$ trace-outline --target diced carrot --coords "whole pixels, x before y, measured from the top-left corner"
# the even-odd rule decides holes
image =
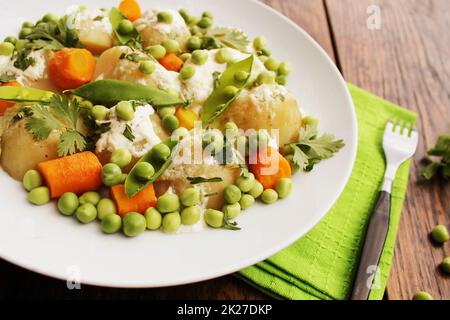
[[[171,71],[179,72],[181,69],[184,63],[182,59],[178,57],[175,53],[169,53],[159,60],[159,63],[163,66],[168,70]]]
[[[50,191],[52,198],[57,198],[67,192],[72,192],[78,194],[99,189],[102,184],[101,176],[102,166],[96,155],[91,152],[83,152],[57,159],[39,163],[37,167],[38,170],[42,175]]]
[[[268,147],[267,148],[261,149],[256,156],[256,163],[250,163],[249,165],[250,171],[254,174],[258,181],[262,184],[265,189],[271,188],[275,188],[277,183],[284,178],[290,178],[292,175],[292,171],[289,162],[276,150],[272,148]]]
[[[66,48],[55,53],[53,57],[49,61],[49,75],[52,82],[59,88],[64,90],[77,88],[91,81],[94,75],[96,62],[91,52],[85,49],[71,48]]]
[[[156,197],[154,188],[152,184],[149,185],[137,194],[129,199],[125,193],[125,185],[118,185],[111,187],[111,197],[115,203],[120,216],[124,217],[127,214],[131,212],[136,212],[144,214],[147,209],[151,207],[156,207],[157,198]]]
[[[179,121],[181,127],[183,127],[189,130],[193,129],[195,126],[195,122],[200,120],[198,114],[191,109],[181,107],[177,109],[176,114],[175,114]]]
[[[7,109],[15,105],[15,103],[13,102],[9,102],[4,100],[0,100],[0,116],[3,116]],[[19,87],[22,85],[16,81],[13,81],[11,82],[0,83],[0,86],[12,86]]]
[[[142,12],[140,7],[137,1],[135,0],[124,0],[119,4],[119,9],[129,20],[133,22],[138,19],[142,16]]]

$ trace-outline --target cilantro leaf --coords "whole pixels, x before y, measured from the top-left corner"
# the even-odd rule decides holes
[[[444,158],[446,161],[450,161],[450,134],[446,134],[439,137],[435,147],[431,149],[428,151],[428,155],[432,156],[436,156]]]
[[[76,130],[71,129],[64,132],[60,135],[60,142],[58,145],[58,156],[65,156],[73,154],[77,152],[77,151],[81,151],[85,150],[86,146],[86,141],[84,137]]]
[[[135,136],[131,127],[127,124],[123,133],[123,134],[126,138],[132,142],[135,140]]]
[[[36,60],[32,57],[28,57],[32,50],[28,49],[23,49],[23,50],[16,52],[15,53],[13,58],[14,62],[14,67],[23,71],[27,70],[30,66],[33,66],[36,62]]]
[[[241,30],[234,28],[220,28],[219,27],[210,29],[207,33],[206,36],[214,39],[218,42],[224,46],[230,47],[236,49],[240,51],[247,51],[247,47],[250,42],[249,38]]]
[[[440,173],[446,179],[450,178],[450,134],[444,134],[438,138],[436,145],[428,151],[428,155],[431,156],[439,157],[441,158],[440,162],[433,162],[424,167],[421,172],[421,176],[427,180],[431,180],[432,178]]]
[[[218,182],[222,182],[224,180],[220,177],[209,178],[197,177],[188,177],[187,179],[192,185],[204,183]]]

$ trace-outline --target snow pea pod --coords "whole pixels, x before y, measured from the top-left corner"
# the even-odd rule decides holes
[[[48,103],[51,99],[54,94],[53,92],[46,91],[32,88],[24,87],[6,86],[2,86],[0,89],[0,100],[5,100],[7,101],[20,103],[23,102]]]
[[[209,124],[222,114],[239,95],[241,89],[245,87],[250,76],[254,59],[253,54],[250,57],[246,59],[231,65],[227,68],[219,80],[219,84],[206,101],[201,117],[202,122],[205,124]],[[243,74],[243,72],[247,73],[247,78],[239,82],[235,76],[238,73]],[[230,86],[239,89],[232,95],[228,94]]]
[[[131,30],[125,34],[119,32],[119,26],[122,21],[127,19],[121,11],[117,8],[113,7],[110,11],[109,15],[109,19],[113,29],[118,41],[122,45],[130,45],[128,44],[136,45],[132,42],[141,42],[139,31],[135,27]]]
[[[155,88],[151,88],[141,84],[118,80],[97,80],[74,90],[73,93],[78,96],[97,104],[108,106],[113,106],[122,101],[137,100],[142,100],[147,102],[156,107],[162,107],[183,104],[184,102],[180,98],[169,93]]]
[[[144,155],[136,164],[130,172],[125,182],[125,192],[128,197],[131,198],[142,190],[146,187],[151,184],[159,178],[171,164],[173,160],[173,157],[176,153],[178,144],[177,140],[169,138],[161,143],[166,145],[170,148],[171,152],[171,156],[166,160],[162,161],[153,156],[153,150],[151,150]],[[151,164],[155,170],[154,175],[150,179],[146,181],[142,181],[136,173],[136,169],[139,163],[144,163],[142,162],[146,162]]]

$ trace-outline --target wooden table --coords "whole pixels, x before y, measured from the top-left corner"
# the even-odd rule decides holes
[[[450,299],[450,280],[437,267],[444,257],[450,255],[450,243],[443,246],[433,246],[427,237],[429,232],[438,222],[450,226],[450,189],[448,184],[436,180],[427,184],[419,184],[418,173],[421,167],[420,162],[429,147],[433,146],[439,134],[450,131],[450,1],[446,0],[265,0],[267,4],[288,16],[313,36],[336,63],[346,80],[389,100],[415,111],[419,114],[418,126],[421,136],[418,152],[414,159],[408,193],[402,216],[394,260],[394,264],[387,290],[387,299],[410,299],[416,291],[427,290],[437,299]],[[38,275],[0,261],[0,297],[35,298],[81,298],[98,299],[102,298],[165,299],[266,299],[265,295],[233,277],[229,276],[201,283],[170,288],[135,290],[109,289],[83,286],[83,290],[68,291],[64,282]],[[381,15],[381,29],[371,29],[367,28],[367,20],[377,8],[370,5],[379,6]]]

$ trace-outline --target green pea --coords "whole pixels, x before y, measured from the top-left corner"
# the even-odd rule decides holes
[[[230,185],[225,188],[224,194],[225,200],[226,200],[228,204],[233,204],[237,203],[241,199],[242,193],[240,189],[236,186],[234,185]]]
[[[164,216],[162,220],[162,230],[166,233],[173,233],[177,232],[181,225],[181,217],[179,213],[180,212],[172,212],[165,215]]]
[[[214,18],[214,16],[211,12],[207,11],[206,11],[202,13],[202,17],[206,17],[212,19]]]
[[[194,188],[188,188],[183,191],[180,197],[181,202],[183,206],[188,207],[195,206],[200,204],[200,191]]]
[[[163,128],[171,132],[175,130],[179,127],[179,121],[176,117],[172,115],[168,115],[163,118]]]
[[[255,181],[255,185],[254,186],[248,193],[249,194],[254,198],[256,199],[260,197],[262,194],[264,190],[264,189],[263,185],[258,181]]]
[[[135,167],[133,171],[133,172],[137,179],[138,179],[143,182],[148,181],[153,177],[155,173],[155,169],[154,168],[150,163],[146,162],[139,162]]]
[[[89,203],[95,206],[98,204],[101,198],[99,193],[95,192],[87,192],[80,196],[79,201],[81,205],[83,205]]]
[[[255,202],[255,198],[248,194],[244,194],[243,196],[242,194],[241,200],[239,201],[240,207],[241,205],[242,210],[245,210],[251,207]]]
[[[264,55],[262,55],[258,57],[261,62],[264,63],[269,59],[269,57]]]
[[[302,122],[306,125],[317,127],[319,123],[318,119],[315,118],[311,116],[306,116],[302,118]]]
[[[123,230],[126,236],[131,237],[135,237],[139,235],[145,231],[146,227],[146,220],[144,216],[142,214],[134,212],[131,212],[126,215],[123,219]]]
[[[273,84],[275,83],[276,75],[274,72],[270,71],[264,71],[260,73],[257,79],[257,83],[262,84]]]
[[[213,22],[211,18],[207,17],[204,17],[200,19],[200,21],[196,24],[201,28],[206,29],[210,28],[213,24]]]
[[[19,34],[19,37],[20,39],[24,39],[32,33],[34,31],[30,28],[22,28]]]
[[[103,183],[105,186],[110,187],[115,185],[120,184],[120,183],[122,179],[122,173],[121,169],[118,165],[111,163],[109,163],[104,166],[102,170],[102,174],[101,175]]]
[[[266,68],[270,71],[277,71],[280,65],[278,61],[273,58],[269,58],[264,64]]]
[[[272,189],[265,189],[261,196],[262,201],[266,204],[271,204],[275,203],[278,199],[278,195],[276,191]]]
[[[73,215],[78,208],[79,206],[79,201],[78,197],[75,193],[67,192],[69,193],[65,193],[59,198],[58,203],[58,209],[60,213],[66,216],[70,216]]]
[[[117,209],[115,204],[113,200],[106,198],[104,198],[99,201],[97,205],[98,217],[99,220],[103,220],[107,215],[113,215],[117,214]]]
[[[132,22],[130,20],[124,19],[119,24],[117,28],[118,33],[119,33],[122,35],[127,35],[134,31],[134,26]]]
[[[30,191],[38,187],[42,186],[43,182],[43,180],[41,174],[36,170],[28,170],[25,174],[22,180],[24,188],[28,191]]]
[[[286,62],[281,62],[278,69],[278,74],[284,76],[286,76],[290,74],[292,70],[292,67],[290,63]]]
[[[16,50],[19,51],[20,51],[25,48],[25,47],[29,42],[27,40],[21,39],[19,41],[18,39],[15,45]]]
[[[413,297],[413,300],[433,300],[433,298],[428,292],[420,291],[421,292],[417,292]]]
[[[37,187],[30,191],[27,198],[30,203],[39,206],[46,204],[51,201],[50,200],[50,192],[48,188],[46,187]]]
[[[233,61],[233,57],[231,52],[228,48],[224,48],[218,50],[215,56],[216,62],[223,64],[224,63],[228,63]]]
[[[91,112],[92,117],[97,121],[103,121],[107,119],[109,113],[109,109],[101,105],[97,105],[92,107]]]
[[[203,32],[204,32],[201,28],[196,25],[196,23],[201,19],[194,17],[193,17],[192,21],[192,25],[190,29],[192,35],[199,37],[203,37],[204,36]]]
[[[190,51],[194,51],[201,48],[203,42],[201,38],[197,36],[193,36],[188,39],[187,46]]]
[[[224,214],[223,212],[211,209],[207,209],[205,212],[204,217],[206,223],[211,227],[216,228],[220,228],[223,226],[224,222]]]
[[[180,59],[184,62],[185,62],[191,58],[192,54],[190,53],[184,53],[180,55]]]
[[[292,191],[293,186],[292,184],[292,180],[287,178],[282,178],[276,185],[276,191],[278,194],[279,198],[284,199],[288,197]]]
[[[246,193],[250,191],[255,185],[256,181],[255,176],[251,173],[249,173],[247,177],[241,176],[237,179],[236,184],[239,189],[244,193]]]
[[[92,204],[91,203],[87,203],[82,205],[76,210],[76,216],[79,221],[84,224],[87,224],[95,220],[97,216],[97,211],[96,207]]]
[[[139,68],[140,72],[141,72],[144,74],[149,75],[153,73],[156,69],[156,63],[152,61],[142,61],[141,63],[140,61]]]
[[[34,26],[34,23],[30,22],[25,22],[22,24],[22,28],[34,28],[35,24]]]
[[[120,148],[115,150],[112,154],[109,162],[117,165],[121,168],[123,168],[127,166],[131,163],[132,159],[132,155],[130,151],[126,149]]]
[[[112,234],[116,233],[121,229],[122,225],[122,219],[119,215],[115,214],[106,214],[101,221],[101,230],[106,234]]]
[[[442,225],[438,225],[432,230],[431,235],[432,239],[437,243],[441,243],[440,244],[447,242],[449,239],[449,234],[447,229],[446,226]]]
[[[5,38],[4,41],[5,42],[11,43],[11,44],[15,45],[17,42],[17,38],[16,38],[12,36],[9,36]]]
[[[228,99],[232,99],[233,98],[239,93],[239,89],[236,87],[231,85],[224,88],[223,91],[224,96]]]
[[[280,85],[286,85],[287,81],[286,76],[279,75],[281,76],[277,76],[276,79],[276,83]]]
[[[237,71],[235,75],[234,76],[235,81],[240,84],[241,84],[247,81],[249,77],[249,73],[248,73],[244,71]]]
[[[224,147],[224,137],[222,133],[219,130],[215,129],[210,129],[212,130],[207,130],[205,134],[203,136],[203,147],[208,150],[212,155],[216,154],[221,151]]]
[[[182,210],[181,215],[181,223],[184,225],[191,225],[195,224],[200,220],[201,216],[201,208],[197,205],[193,206],[191,206],[186,208]]]
[[[135,112],[133,107],[131,103],[127,101],[121,101],[116,107],[116,111],[118,118],[125,121],[129,121],[133,120],[135,116]]]
[[[194,67],[192,66],[184,66],[180,71],[180,79],[182,80],[186,80],[190,79],[194,76],[196,71]]]
[[[170,115],[175,115],[176,111],[176,108],[174,107],[163,107],[158,109],[158,113],[161,118],[165,118],[163,117]]]
[[[162,42],[162,46],[166,49],[167,52],[171,53],[175,53],[179,51],[180,51],[180,45],[178,41],[170,39],[169,39]]]
[[[171,24],[173,21],[173,15],[169,12],[161,11],[163,12],[159,12],[157,15],[158,22],[162,23]]]
[[[148,208],[145,214],[146,221],[146,225],[147,229],[152,230],[157,230],[161,227],[162,221],[162,216],[160,212],[159,212],[154,208]]]
[[[445,272],[449,274],[450,274],[450,256],[444,259],[440,265],[441,269]]]
[[[209,56],[207,50],[195,50],[192,54],[192,61],[194,64],[201,65],[205,64],[207,61]]]
[[[152,149],[152,159],[154,159],[156,161],[164,162],[168,160],[171,154],[171,149],[166,145],[162,143],[155,145]]]
[[[171,137],[177,141],[184,139],[186,137],[190,136],[190,134],[189,130],[183,127],[180,127],[173,132]]]
[[[54,14],[50,13],[49,13],[45,15],[44,16],[42,19],[44,22],[51,22],[55,23],[59,21],[59,17]]]
[[[234,219],[240,215],[241,213],[241,207],[240,203],[237,203],[233,204],[225,205],[222,210],[225,215],[230,219]]]
[[[253,45],[256,50],[259,51],[267,47],[268,43],[266,38],[262,36],[259,36],[255,38],[253,42]]]
[[[164,213],[174,212],[179,210],[180,206],[180,202],[179,197],[175,194],[165,194],[158,198],[157,203],[157,208],[159,212]]]
[[[163,58],[166,54],[167,52],[165,47],[161,45],[155,45],[153,46],[147,47],[146,51],[151,55],[157,60],[159,60]]]
[[[179,13],[182,17],[184,19],[185,23],[189,25],[192,20],[192,17],[191,16],[186,9],[181,9],[180,8]]]

